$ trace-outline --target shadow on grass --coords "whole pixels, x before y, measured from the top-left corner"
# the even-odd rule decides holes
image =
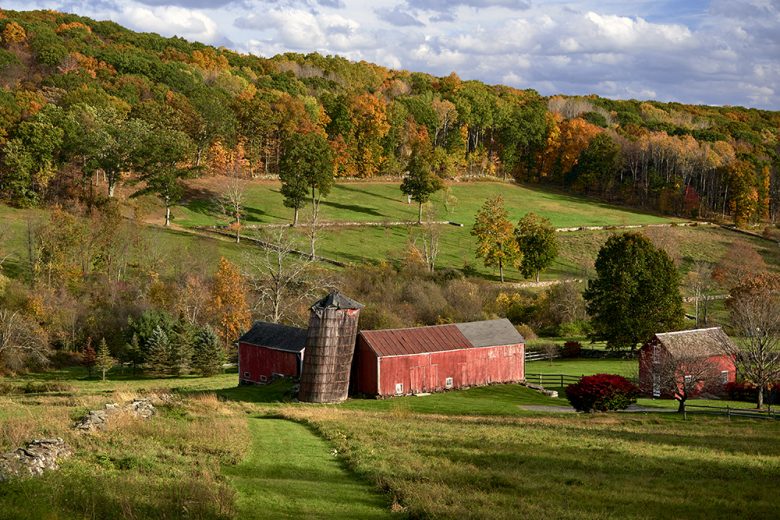
[[[344,184],[337,184],[333,189],[348,191],[387,200],[398,203],[402,202],[399,187],[399,198],[393,198],[388,196],[365,190],[360,189]]]
[[[373,208],[366,207],[353,204],[344,204],[325,200],[321,202],[322,205],[334,208],[358,213],[362,213],[374,216],[383,217],[387,215],[377,211]]]

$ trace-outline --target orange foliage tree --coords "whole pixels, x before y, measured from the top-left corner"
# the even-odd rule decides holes
[[[246,287],[244,279],[236,265],[222,256],[219,263],[219,267],[213,281],[211,293],[211,304],[212,312],[217,323],[217,332],[221,339],[226,350],[230,349],[232,342],[236,340],[241,333],[250,326],[250,312],[246,297]]]

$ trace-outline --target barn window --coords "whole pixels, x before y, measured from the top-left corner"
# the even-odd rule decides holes
[[[726,384],[729,382],[729,372],[727,371],[721,371],[720,375],[721,377],[721,384],[725,385]]]
[[[693,382],[693,377],[690,375],[685,375],[684,378],[684,382],[685,384],[689,384]]]
[[[395,386],[395,394],[398,395],[402,395],[404,392],[403,383],[396,383]]]
[[[261,382],[265,382],[267,381],[267,377],[264,375],[260,375],[259,377],[259,381]]]
[[[654,364],[656,364],[660,363],[660,361],[658,345],[654,344],[652,347],[652,360]]]
[[[244,372],[244,377],[248,379],[250,376],[250,372]]]
[[[445,380],[445,387],[448,388],[452,388],[453,386],[453,378],[451,377],[447,377]]]

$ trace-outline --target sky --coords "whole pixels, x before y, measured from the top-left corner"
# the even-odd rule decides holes
[[[544,95],[562,94],[577,95],[593,94],[618,99],[651,99],[713,105],[738,105],[776,110],[780,109],[780,0],[613,0],[572,2],[551,0],[79,0],[65,1],[29,0],[3,0],[3,8],[15,10],[48,9],[70,12],[101,20],[109,19],[133,29],[194,40],[268,57],[281,52],[319,52],[442,76],[454,71],[462,78],[535,89]]]

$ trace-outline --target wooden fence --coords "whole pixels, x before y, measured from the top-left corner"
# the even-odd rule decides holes
[[[780,419],[780,413],[775,409],[773,410],[771,406],[765,410],[741,408],[734,408],[729,406],[723,407],[703,405],[698,405],[686,404],[685,409],[685,414],[690,413],[726,416],[730,419],[733,417],[741,418],[762,419]]]
[[[570,384],[574,384],[579,382],[582,376],[575,376],[564,374],[553,374],[531,373],[526,373],[525,378],[527,383],[537,384],[546,388],[551,387],[566,388],[564,387]]]
[[[524,357],[526,362],[531,361],[535,361],[548,360],[553,359],[560,358],[560,352],[556,352],[551,354],[543,351],[530,351],[526,350]]]

